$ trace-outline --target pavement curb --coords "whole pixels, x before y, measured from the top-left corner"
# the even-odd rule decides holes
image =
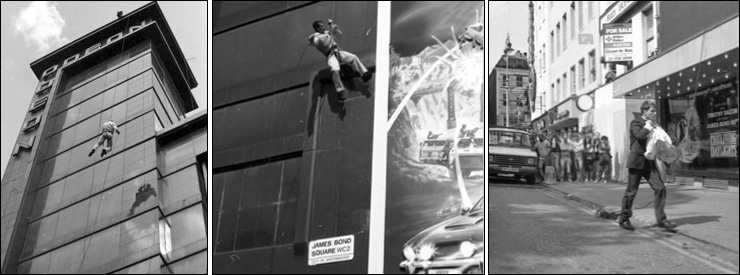
[[[607,208],[604,205],[587,200],[582,198],[560,190],[551,185],[545,184],[539,184],[543,186],[542,190],[543,189],[555,194],[565,199],[579,204],[594,211],[592,214],[596,215],[596,210],[600,208]],[[639,225],[649,227],[655,225],[654,218],[649,216],[643,215],[638,216],[633,216],[629,219],[638,221],[642,224]],[[607,184],[612,184],[611,182]]]

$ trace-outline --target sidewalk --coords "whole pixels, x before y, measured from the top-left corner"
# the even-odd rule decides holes
[[[715,190],[685,185],[671,184],[667,186],[667,199],[665,211],[669,220],[677,224],[677,229],[683,235],[718,246],[735,253],[739,252],[740,208],[740,201],[738,192]],[[556,191],[568,199],[579,203],[594,210],[601,206],[610,211],[616,211],[620,209],[623,195],[627,184],[617,183],[556,183],[543,185]],[[647,227],[655,224],[653,197],[654,193],[648,184],[641,184],[633,205],[633,214],[632,223],[637,227]]]

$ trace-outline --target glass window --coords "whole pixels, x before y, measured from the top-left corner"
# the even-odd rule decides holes
[[[185,138],[167,144],[163,146],[162,150],[160,150],[158,159],[159,163],[159,168],[162,174],[166,175],[186,166],[196,162],[192,140]]]
[[[555,34],[557,51],[557,55],[560,56],[561,50],[561,41],[560,43],[561,35],[561,29],[560,24],[559,22],[556,26],[556,30]]]
[[[579,62],[579,84],[581,89],[583,89],[585,86],[585,63],[584,59],[581,59]]]
[[[168,267],[172,274],[204,274],[208,273],[207,268],[208,270],[207,255],[207,250],[199,253],[171,264]]]
[[[591,51],[589,54],[590,72],[590,83],[592,83],[596,81],[596,62],[595,51]]]
[[[572,66],[570,70],[571,80],[571,92],[572,94],[576,94],[576,77],[577,79],[576,71],[576,67],[574,66]]]
[[[222,193],[214,196],[217,202],[214,206],[218,210],[218,216],[214,216],[214,221],[217,225],[217,232],[216,251],[229,251],[235,249],[243,249],[268,246],[293,242],[295,233],[298,192],[296,176],[301,162],[301,158],[296,158],[214,175],[214,192]]]
[[[652,57],[654,53],[652,52],[656,50],[656,43],[654,37],[654,21],[653,10],[652,6],[651,6],[642,12],[643,18],[643,28],[644,34],[645,48],[644,57],[648,58]]]
[[[161,235],[161,239],[164,244],[159,246],[163,249],[161,252],[167,262],[172,262],[207,248],[206,229],[205,219],[202,204],[197,204],[187,209],[179,212],[160,221]]]
[[[555,55],[553,51],[554,51],[555,45],[554,36],[554,32],[551,32],[550,35],[550,46],[551,44],[550,51],[550,61],[551,63],[554,62],[554,57]]]
[[[578,16],[579,26],[579,30],[582,30],[583,28],[583,1],[577,1],[578,3]]]
[[[156,185],[156,172],[154,171],[103,192],[32,223],[26,241],[25,255],[29,256],[43,252],[90,233],[119,222],[126,217],[154,208],[158,205]],[[89,187],[83,191],[68,179],[66,184],[65,197],[68,193],[75,197],[80,197],[80,194],[89,193]],[[65,206],[77,201],[66,201],[60,206]]]
[[[162,203],[163,211],[166,215],[187,206],[191,205],[196,202],[201,201],[199,178],[197,171],[197,165],[193,165],[189,167],[163,178],[159,182],[161,187],[162,193],[161,199]]]
[[[563,81],[562,83],[563,87],[563,98],[565,98],[569,95],[568,92],[568,85],[569,85],[567,73],[564,73],[562,77]]]
[[[567,21],[567,13],[565,14],[563,14],[562,20],[563,24],[562,22],[563,29],[562,27],[563,34],[562,32],[563,47],[563,51],[565,51],[567,48],[567,40],[568,42],[567,30],[568,26]]]
[[[738,89],[736,76],[725,80],[725,75],[720,75],[716,78],[724,80],[709,84],[705,77],[703,87],[693,91],[661,101],[661,108],[667,121],[666,131],[682,153],[680,159],[672,164],[671,168],[673,171],[692,170],[727,172],[738,172],[738,165],[737,143],[738,135]],[[662,82],[661,86],[675,87],[675,84]],[[715,71],[709,71],[705,76],[713,77]],[[683,85],[691,85],[685,81]],[[675,76],[671,76],[672,81]]]
[[[575,15],[575,1],[573,1],[570,6],[570,10],[571,26],[571,39],[575,39],[576,30],[575,29],[575,22],[577,21]]]
[[[588,14],[589,22],[594,16],[594,6],[593,8],[594,1],[588,1]]]
[[[145,261],[126,268],[122,270],[116,272],[113,274],[158,274],[160,271],[161,262],[161,258],[157,256]],[[207,267],[207,262],[206,265]]]

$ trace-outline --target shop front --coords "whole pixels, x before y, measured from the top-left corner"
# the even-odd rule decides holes
[[[653,100],[657,103],[659,115],[658,122],[665,130],[681,154],[680,158],[670,166],[669,174],[681,178],[707,183],[716,182],[737,186],[739,172],[737,148],[738,144],[738,47],[677,70],[630,91],[623,96],[631,107],[627,111],[628,116],[639,116],[639,105],[646,100]]]
[[[588,94],[580,96],[574,95],[552,108],[539,117],[535,119],[532,123],[535,132],[545,132],[549,133],[558,132],[563,130],[567,130],[571,132],[581,132],[584,127],[588,128],[589,125],[584,124],[583,118],[587,119],[586,114],[592,110],[593,102],[593,98]],[[591,102],[590,106],[583,103],[579,103],[579,101],[587,102]]]

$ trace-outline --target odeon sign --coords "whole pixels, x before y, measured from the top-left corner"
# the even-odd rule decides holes
[[[42,75],[39,83],[35,92],[37,97],[29,112],[36,115],[24,122],[22,132],[29,136],[27,142],[19,140],[25,135],[21,135],[14,148],[12,155],[16,158],[19,154],[21,149],[31,151],[36,140],[36,135],[34,132],[39,128],[44,112],[40,112],[45,109],[49,99],[47,93],[51,90],[56,78],[56,73],[60,68],[64,68],[74,63],[83,57],[87,56],[140,30],[149,25],[154,23],[154,21],[147,23],[143,20],[141,24],[132,26],[128,28],[128,32],[124,34],[125,30],[114,35],[105,40],[87,48],[83,53],[78,53],[67,58],[61,64],[57,64],[45,70]]]
[[[49,68],[44,71],[41,77],[42,79],[46,79],[48,75],[53,75],[59,68],[63,68],[68,66],[74,63],[80,59],[99,50],[104,48],[109,45],[124,38],[149,25],[155,23],[152,21],[146,24],[146,21],[142,21],[141,24],[132,26],[128,30],[128,32],[124,34],[124,31],[115,34],[104,41],[97,43],[92,46],[88,47],[83,53],[78,53],[69,57],[65,59],[61,65],[57,64]]]

